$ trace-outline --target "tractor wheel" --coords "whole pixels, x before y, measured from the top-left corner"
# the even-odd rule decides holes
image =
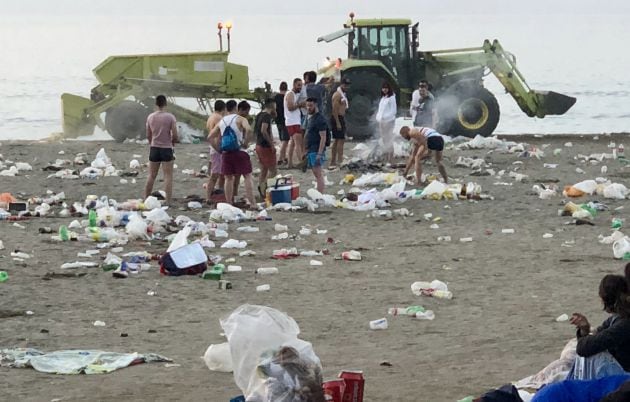
[[[456,84],[447,90],[438,100],[438,131],[453,136],[463,136],[472,138],[477,135],[481,135],[485,137],[490,136],[495,129],[499,121],[500,111],[499,105],[494,95],[485,88],[477,85],[460,84]]]
[[[146,132],[145,128],[147,116],[149,115],[149,110],[141,104],[133,101],[125,100],[107,110],[105,118],[105,125],[108,132],[117,142],[122,142],[128,138],[135,138],[142,137]]]
[[[355,140],[364,140],[370,138],[374,134],[375,128],[374,117],[377,111],[381,92],[381,88],[384,78],[376,73],[371,71],[350,71],[342,77],[349,79],[351,83],[349,87],[347,96],[350,106],[346,114],[346,119],[347,135]],[[397,86],[390,83],[394,89]]]

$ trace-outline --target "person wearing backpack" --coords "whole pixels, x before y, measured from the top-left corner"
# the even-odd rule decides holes
[[[211,145],[217,152],[221,152],[222,156],[222,172],[225,178],[225,194],[227,203],[233,204],[234,200],[234,188],[236,181],[236,177],[244,176],[246,197],[250,208],[255,208],[256,205],[253,193],[252,168],[250,157],[243,149],[246,149],[248,145],[248,137],[252,132],[251,127],[247,119],[237,114],[237,101],[231,100],[226,103],[227,113],[213,130],[210,134],[210,141]]]

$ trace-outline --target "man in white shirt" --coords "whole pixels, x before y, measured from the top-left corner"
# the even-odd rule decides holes
[[[410,111],[412,118],[413,126],[430,127],[434,127],[437,119],[436,117],[435,102],[434,97],[429,90],[429,85],[427,81],[424,80],[419,82],[419,88],[412,93],[412,98],[410,106]]]

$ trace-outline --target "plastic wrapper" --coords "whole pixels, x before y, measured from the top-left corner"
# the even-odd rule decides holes
[[[221,325],[228,339],[231,353],[235,381],[248,402],[324,402],[321,367],[320,361],[314,352],[311,343],[298,339],[300,329],[296,322],[286,314],[269,307],[245,304],[239,307],[228,316],[221,319]]]

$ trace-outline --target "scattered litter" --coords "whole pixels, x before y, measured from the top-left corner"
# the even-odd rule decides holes
[[[100,327],[105,327],[106,325],[106,323],[102,321],[96,320],[98,321],[94,321],[93,326]]]
[[[369,324],[370,329],[375,330],[384,330],[388,328],[388,322],[386,318],[381,318],[381,319],[370,321]]]
[[[555,321],[558,322],[565,322],[569,320],[569,316],[567,314],[563,314],[558,317],[557,317]]]

